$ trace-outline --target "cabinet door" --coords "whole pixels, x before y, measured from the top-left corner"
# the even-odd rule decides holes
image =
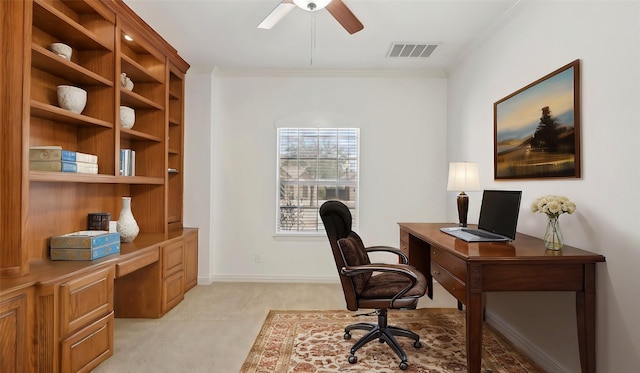
[[[185,291],[190,289],[197,285],[198,263],[198,235],[196,230],[194,233],[190,233],[185,236],[184,241],[184,248],[185,252],[184,261],[185,285]]]
[[[89,372],[106,359],[113,355],[113,332],[114,316],[112,312],[88,326],[82,329],[62,342],[61,355],[61,372]]]
[[[60,300],[61,330],[61,336],[66,337],[71,333],[87,325],[101,317],[113,311],[113,295],[114,269],[112,266],[81,276],[79,276],[65,283],[60,286],[61,302]]]
[[[29,320],[29,292],[13,296],[3,297],[0,303],[0,372],[28,372],[33,370],[32,362],[30,354],[31,346],[30,328],[28,326],[28,322],[34,322],[34,320]]]
[[[168,278],[164,280],[163,285],[163,313],[167,312],[184,299],[184,276],[182,271],[181,271],[174,274]]]
[[[184,266],[183,262],[184,258],[184,241],[179,239],[163,247],[163,271],[162,294],[162,308],[163,314],[172,308],[184,298]]]

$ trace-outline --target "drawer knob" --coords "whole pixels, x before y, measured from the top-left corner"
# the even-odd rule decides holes
[[[434,271],[433,273],[434,275],[438,275],[441,273],[438,271]]]

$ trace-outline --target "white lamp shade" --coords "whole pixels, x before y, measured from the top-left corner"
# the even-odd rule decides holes
[[[316,11],[324,8],[332,1],[330,0],[293,0],[294,4],[300,8],[307,11]],[[311,6],[309,5],[312,4]]]
[[[468,191],[480,191],[478,168],[478,164],[474,162],[452,162],[449,166],[449,170],[447,191],[457,191],[461,192]]]

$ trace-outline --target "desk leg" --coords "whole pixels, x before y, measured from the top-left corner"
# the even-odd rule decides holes
[[[473,292],[467,291],[466,318],[466,340],[467,362],[467,371],[470,373],[480,373],[481,369],[482,339],[482,329],[483,325],[482,314],[482,292]]]
[[[596,308],[595,285],[595,264],[586,264],[584,267],[584,291],[576,292],[576,309],[579,349],[581,368],[582,373],[595,373],[596,364],[595,313]]]

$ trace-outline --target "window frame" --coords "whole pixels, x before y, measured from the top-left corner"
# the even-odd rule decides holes
[[[350,154],[346,159],[350,162],[355,162],[356,169],[355,176],[351,182],[345,183],[340,183],[340,178],[336,175],[336,179],[312,179],[307,183],[298,183],[299,179],[291,183],[299,187],[302,186],[314,185],[318,187],[328,183],[334,183],[336,187],[336,194],[338,193],[337,189],[343,187],[353,187],[352,193],[356,196],[348,203],[353,219],[353,230],[357,232],[359,220],[358,216],[360,187],[360,155],[361,139],[360,128],[351,126],[347,127],[332,126],[322,127],[285,126],[281,127],[277,127],[276,136],[276,165],[275,222],[275,237],[326,237],[326,233],[320,219],[318,212],[322,203],[327,200],[340,199],[338,198],[320,199],[318,195],[320,190],[316,189],[316,206],[311,207],[316,210],[317,220],[318,218],[317,230],[301,230],[293,229],[291,230],[281,229],[281,166],[282,157],[281,148],[282,130],[290,130],[298,131],[297,138],[301,138],[301,131],[307,132],[316,131],[317,135],[316,138],[320,139],[322,131],[331,131],[335,130],[337,134],[342,131],[354,131],[354,135],[347,135],[355,137],[355,154]],[[340,159],[339,152],[339,148],[336,148],[336,162]],[[316,160],[321,160],[317,152],[315,156]],[[300,160],[299,153],[296,158]],[[355,161],[351,157],[355,156]]]

